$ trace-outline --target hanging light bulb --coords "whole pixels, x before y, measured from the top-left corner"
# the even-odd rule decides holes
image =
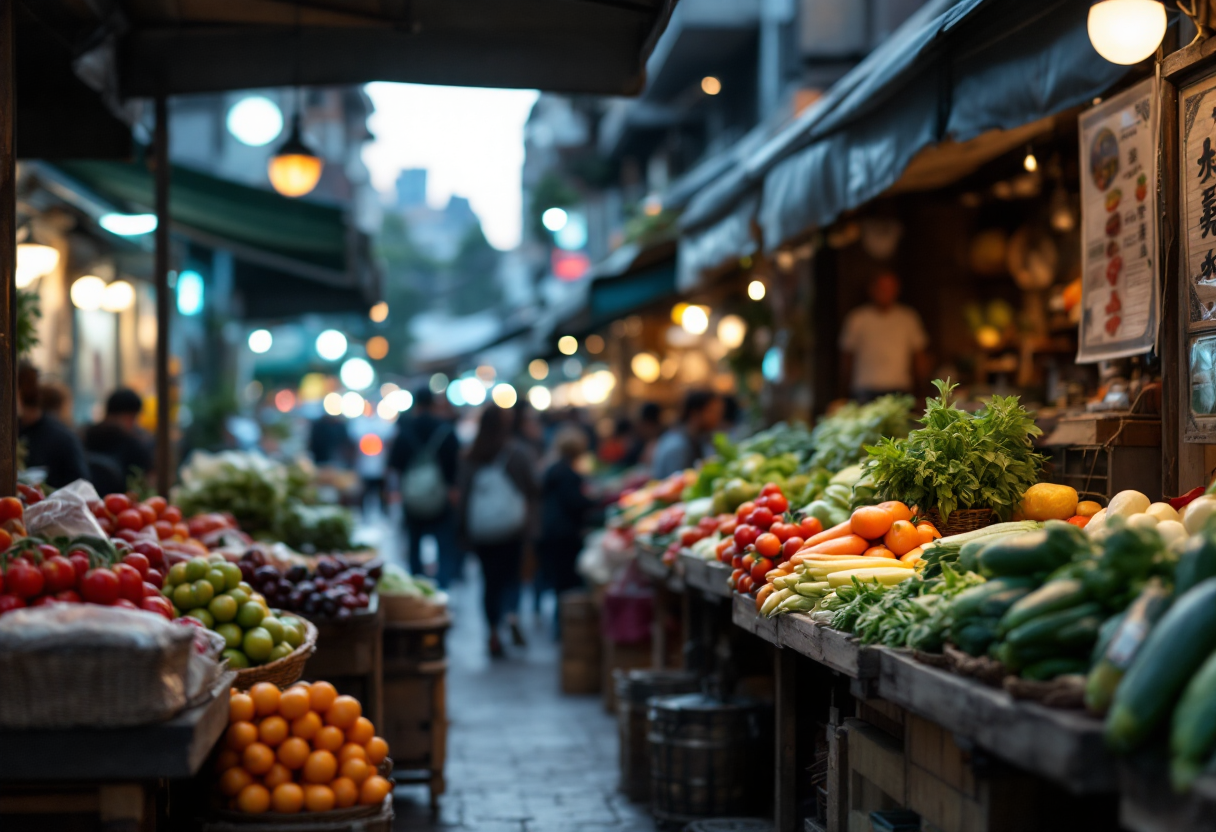
[[[26,288],[39,278],[49,273],[55,269],[59,261],[59,251],[51,246],[32,243],[22,243],[17,246],[17,251],[15,281],[18,288]]]
[[[302,140],[299,122],[299,115],[298,111],[293,115],[291,132],[286,142],[280,146],[268,164],[268,174],[272,185],[276,191],[282,195],[295,198],[308,194],[316,187],[325,163]]]
[[[1027,146],[1026,154],[1023,161],[1024,169],[1028,172],[1032,173],[1038,170],[1038,162],[1031,148]]]
[[[1166,9],[1162,3],[1155,0],[1098,0],[1089,9],[1087,23],[1089,38],[1095,50],[1105,59],[1115,64],[1126,65],[1136,64],[1150,57],[1161,44],[1167,27]]]

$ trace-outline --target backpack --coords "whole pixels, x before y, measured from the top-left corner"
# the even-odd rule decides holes
[[[504,542],[523,535],[527,519],[527,501],[507,472],[506,462],[511,450],[508,446],[493,463],[483,466],[476,471],[470,485],[467,509],[467,527],[469,540],[475,544],[491,545]]]
[[[437,458],[438,450],[451,432],[451,426],[443,423],[432,433],[427,442],[414,456],[403,475],[402,484],[402,503],[407,516],[419,520],[433,520],[442,515],[448,503],[448,487]]]

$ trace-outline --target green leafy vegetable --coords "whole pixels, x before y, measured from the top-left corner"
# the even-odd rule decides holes
[[[865,446],[877,443],[884,437],[901,438],[907,436],[910,428],[912,397],[905,395],[885,395],[863,405],[852,402],[847,403],[830,416],[822,418],[812,432],[810,438],[813,451],[810,464],[835,473],[866,458]]]

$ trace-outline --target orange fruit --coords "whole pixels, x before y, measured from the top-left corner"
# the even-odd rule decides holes
[[[342,777],[348,778],[356,783],[361,783],[369,776],[374,773],[371,767],[362,759],[352,758],[341,764],[340,775]]]
[[[309,712],[291,722],[291,732],[294,736],[302,738],[306,740],[311,740],[317,735],[318,731],[322,728],[323,724],[320,716],[313,712]]]
[[[245,693],[237,693],[231,695],[230,699],[229,718],[230,723],[234,723],[242,721],[252,721],[255,715],[254,703],[251,697]]]
[[[359,786],[348,778],[340,777],[331,782],[330,787],[335,795],[335,808],[347,808],[356,804],[359,799]]]
[[[279,762],[291,770],[297,770],[303,768],[311,751],[310,747],[306,740],[298,737],[289,737],[278,747],[276,756]]]
[[[922,545],[930,542],[941,537],[940,533],[933,524],[927,521],[923,521],[916,524],[916,529],[918,533],[920,541]]]
[[[275,762],[267,773],[263,776],[263,782],[268,788],[273,789],[282,784],[292,782],[292,772],[280,762]]]
[[[337,692],[333,685],[327,682],[314,682],[309,689],[310,705],[312,710],[319,713],[325,713],[337,698]]]
[[[311,753],[307,759],[303,771],[303,777],[306,782],[313,783],[327,783],[333,780],[337,772],[337,763],[332,753],[324,750],[318,750]]]
[[[274,715],[263,719],[258,727],[260,741],[268,746],[275,747],[284,741],[289,735],[289,724],[282,716]]]
[[[352,741],[343,745],[339,750],[337,756],[339,764],[343,763],[350,759],[355,758],[366,761],[367,757],[365,747]]]
[[[375,734],[374,727],[371,721],[367,717],[360,716],[355,722],[353,726],[347,729],[345,733],[349,741],[361,745],[365,745]]]
[[[236,751],[242,751],[252,743],[256,742],[258,738],[258,728],[250,722],[243,721],[231,724],[227,731],[226,740],[227,746]]]
[[[367,762],[374,766],[378,766],[388,755],[388,744],[382,737],[374,737],[366,744],[367,758]]]
[[[893,513],[883,508],[876,506],[867,506],[856,509],[853,513],[851,519],[851,532],[867,540],[878,540],[884,536],[896,519]]]
[[[317,731],[313,741],[314,748],[331,752],[336,752],[341,748],[345,741],[345,737],[341,729],[333,726],[326,726]]]
[[[899,501],[888,501],[879,504],[877,507],[889,511],[894,517],[896,521],[902,520],[906,521],[910,521],[913,516],[911,509],[905,504]]]
[[[332,810],[335,804],[335,796],[333,790],[325,785],[311,784],[304,787],[304,806],[308,812],[326,812]]]
[[[252,783],[243,788],[237,796],[237,806],[240,811],[247,813],[264,813],[270,808],[270,792],[263,785]]]
[[[378,775],[374,775],[363,782],[360,787],[360,804],[371,805],[381,803],[390,792],[392,787],[388,780]]]
[[[249,690],[249,694],[253,701],[256,713],[260,716],[267,716],[276,712],[278,708],[281,694],[277,686],[267,682],[254,684]]]
[[[921,545],[920,536],[915,527],[908,520],[897,520],[884,537],[884,542],[888,549],[896,555],[901,556]]]
[[[325,720],[327,725],[335,726],[344,730],[353,726],[355,722],[361,715],[361,705],[358,700],[350,696],[344,695],[336,698],[326,713]]]
[[[215,766],[215,770],[219,772],[225,771],[240,764],[240,754],[236,751],[230,748],[226,748],[217,755]]]
[[[255,775],[262,775],[268,772],[275,763],[275,755],[273,750],[261,742],[254,742],[246,747],[242,753],[242,763],[248,772]]]
[[[295,813],[300,811],[304,804],[304,791],[302,787],[294,783],[286,782],[275,787],[271,797],[271,802],[275,812],[284,813]]]
[[[233,797],[240,793],[244,788],[254,782],[254,777],[242,768],[238,766],[225,770],[219,780],[219,787],[222,794],[229,797]]]
[[[282,693],[280,697],[278,709],[280,714],[288,720],[296,720],[310,711],[310,697],[307,689],[296,687],[292,687]]]
[[[864,556],[873,557],[881,557],[891,559],[895,559],[896,557],[893,552],[886,548],[885,545],[879,544],[867,549],[863,554]]]

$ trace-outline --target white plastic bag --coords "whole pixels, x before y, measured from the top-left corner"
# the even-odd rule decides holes
[[[61,537],[73,538],[83,536],[106,537],[88,505],[89,501],[97,501],[101,499],[91,483],[85,480],[78,480],[53,493],[45,499],[27,508],[24,515],[24,521],[29,534],[50,539]]]

